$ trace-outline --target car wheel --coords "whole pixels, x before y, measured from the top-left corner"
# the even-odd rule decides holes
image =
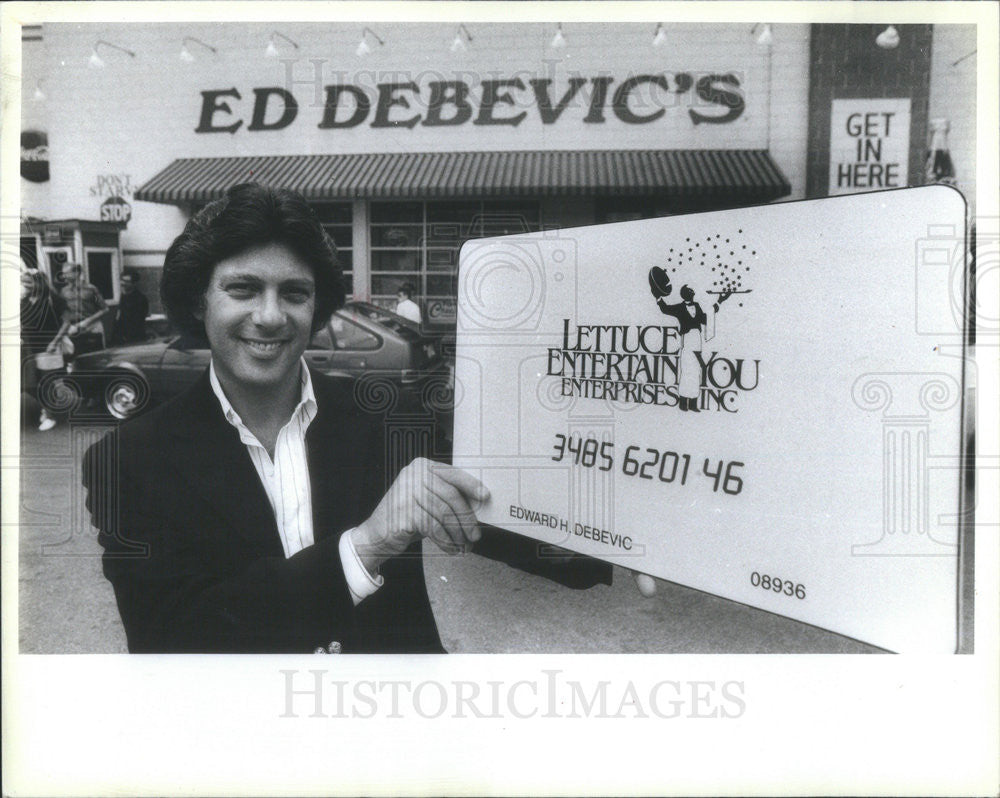
[[[123,420],[130,418],[140,413],[148,405],[149,395],[149,386],[144,376],[137,373],[125,372],[114,375],[107,383],[104,392],[104,407],[111,417]]]

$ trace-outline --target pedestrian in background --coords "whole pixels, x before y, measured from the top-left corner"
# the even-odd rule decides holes
[[[21,273],[20,322],[21,338],[22,388],[36,397],[39,378],[35,355],[49,351],[50,344],[55,344],[61,325],[63,306],[61,297],[52,290],[45,275],[41,271],[24,269]],[[56,421],[42,405],[38,426],[40,431],[47,431],[56,426]]]
[[[84,281],[80,264],[68,260],[62,268],[61,274],[64,284],[60,294],[64,303],[62,323],[55,340],[48,346],[48,351],[54,352],[64,336],[69,338],[73,345],[73,353],[80,354],[104,349],[104,332],[101,319],[110,311],[98,288]]]
[[[121,294],[119,303],[115,312],[112,339],[112,344],[125,344],[141,342],[146,340],[145,320],[149,310],[149,303],[147,297],[138,289],[139,275],[137,270],[129,268],[124,270],[120,278]]]
[[[421,312],[418,304],[411,299],[414,292],[414,286],[409,282],[405,282],[399,286],[397,293],[397,304],[395,310],[396,314],[401,316],[419,325],[422,320]]]

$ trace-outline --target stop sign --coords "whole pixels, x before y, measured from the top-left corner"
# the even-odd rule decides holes
[[[116,222],[127,223],[130,219],[132,210],[130,204],[122,198],[118,196],[112,196],[105,200],[101,206],[101,221],[108,222]]]

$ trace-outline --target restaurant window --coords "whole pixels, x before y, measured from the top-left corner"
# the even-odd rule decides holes
[[[637,196],[635,197],[611,197],[598,199],[595,209],[595,221],[599,224],[639,220],[668,216],[684,211],[677,204],[662,198]]]
[[[657,218],[683,214],[698,213],[742,207],[754,204],[754,201],[722,193],[683,197],[664,197],[648,196],[614,197],[599,198],[595,204],[595,223],[600,224]]]
[[[466,201],[448,201],[372,202],[370,223],[371,245],[371,295],[376,303],[389,308],[394,307],[398,287],[407,281],[414,286],[416,302],[421,305],[425,321],[432,324],[454,325],[454,307],[459,251],[464,241],[475,238],[534,232],[541,229],[540,202],[532,200],[513,200],[491,201],[470,200]]]
[[[353,294],[353,230],[352,223],[353,217],[352,204],[348,202],[340,203],[315,203],[313,207],[324,229],[336,244],[338,261],[342,270],[346,296],[349,300]]]

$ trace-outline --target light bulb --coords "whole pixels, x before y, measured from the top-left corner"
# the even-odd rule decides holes
[[[900,38],[898,32],[894,26],[890,25],[876,37],[876,44],[883,49],[894,49],[900,44]]]

